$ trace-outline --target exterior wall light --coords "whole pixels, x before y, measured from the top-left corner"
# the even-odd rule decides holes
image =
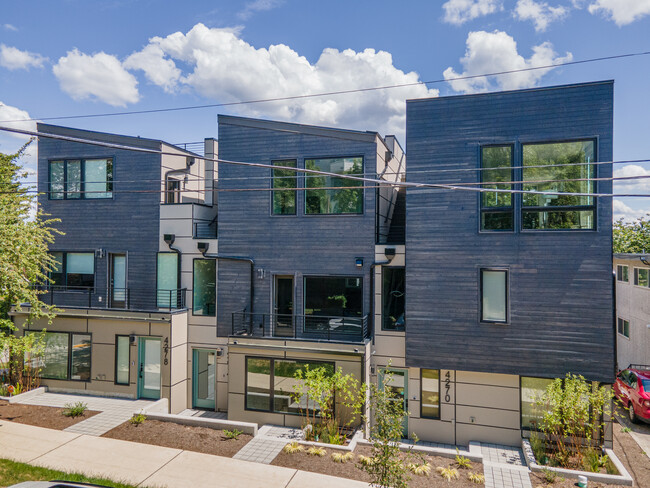
[[[175,239],[175,234],[164,234],[163,239],[165,243],[169,246],[170,246],[174,243]]]
[[[358,257],[356,258],[355,259],[355,266],[358,268],[362,268],[363,266],[364,261],[363,258],[359,257]]]

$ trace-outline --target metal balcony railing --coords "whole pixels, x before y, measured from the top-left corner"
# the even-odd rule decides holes
[[[35,287],[43,292],[40,296],[40,300],[44,303],[60,307],[71,308],[107,309],[142,311],[162,311],[180,310],[186,308],[186,289],[157,290],[153,289],[121,288],[105,288],[74,286],[42,285]]]
[[[332,341],[359,343],[363,343],[365,339],[370,337],[368,315],[356,317],[309,315],[270,314],[252,313],[240,311],[232,313],[232,336],[241,336],[264,337],[305,340]]]

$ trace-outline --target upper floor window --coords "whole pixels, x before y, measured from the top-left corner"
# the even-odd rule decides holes
[[[634,285],[645,287],[650,286],[650,268],[634,268]]]
[[[522,189],[526,191],[549,192],[549,194],[541,194],[523,193],[522,198],[522,228],[536,230],[563,229],[595,229],[595,212],[594,197],[578,195],[557,195],[552,192],[584,194],[595,193],[595,167],[592,163],[595,159],[595,142],[591,140],[569,142],[524,144],[522,150]]]
[[[627,338],[631,337],[630,336],[629,325],[629,321],[618,317],[617,322],[617,332]]]
[[[306,173],[305,214],[363,214],[363,196],[362,181],[351,180],[334,176],[316,175]],[[343,175],[350,175],[363,176],[363,157],[348,157],[341,158],[306,159],[304,168]]]
[[[216,316],[216,259],[194,259],[193,264],[193,315],[212,316]]]
[[[295,171],[284,169],[272,169],[272,185],[273,189],[272,194],[272,211],[273,215],[296,215],[296,195],[297,179]],[[274,166],[296,167],[296,160],[282,160],[273,162]]]
[[[179,287],[179,267],[178,254],[175,252],[159,252],[157,255],[157,307],[169,308],[175,303],[177,290]]]
[[[97,199],[112,198],[113,172],[113,159],[79,159],[77,160],[65,160],[49,161],[49,191],[50,199]]]
[[[179,179],[171,178],[167,178],[166,184],[165,201],[166,204],[176,204],[181,202],[180,196],[181,190],[181,182]]]
[[[55,267],[50,274],[51,284],[57,286],[63,286],[69,288],[90,288],[94,287],[94,253],[60,252],[51,252],[56,262]]]
[[[382,267],[382,330],[401,331],[405,329],[405,267]]]
[[[513,148],[510,144],[503,146],[486,146],[481,148],[481,182],[489,182],[493,184],[482,184],[482,188],[505,190],[512,190],[513,185],[507,182],[513,181],[513,171],[512,167]],[[505,192],[482,192],[480,196],[481,200],[481,230],[514,230],[513,194]]]
[[[628,270],[628,266],[626,265],[618,265],[617,268],[617,280],[620,281],[625,282],[629,282]]]
[[[504,323],[508,321],[507,313],[508,303],[507,305],[508,289],[508,270],[486,269],[480,269],[481,303],[481,322],[497,322]]]

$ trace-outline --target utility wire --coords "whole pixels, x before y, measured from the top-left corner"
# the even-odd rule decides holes
[[[0,121],[1,123],[35,121],[76,119],[117,116],[158,113],[233,106],[264,103],[294,100],[375,91],[422,85],[427,85],[505,75],[568,66],[618,59],[649,55],[650,51],[644,51],[573,61],[569,61],[539,66],[472,75],[465,75],[447,79],[443,78],[433,80],[355,89],[343,90],[310,94],[260,99],[242,101],[156,109],[79,115],[32,118]]]

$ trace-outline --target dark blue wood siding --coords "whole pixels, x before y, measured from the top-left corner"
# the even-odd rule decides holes
[[[614,341],[612,310],[612,198],[597,199],[597,231],[555,231],[479,233],[479,201],[477,192],[434,190],[411,190],[407,191],[406,276],[407,317],[406,358],[408,366],[552,377],[563,376],[566,372],[580,373],[589,379],[612,382],[614,370]],[[599,161],[612,161],[613,99],[613,81],[542,89],[408,101],[407,106],[407,181],[412,182],[443,183],[476,183],[479,175],[474,171],[455,171],[478,168],[480,147],[485,144],[537,142],[596,137]],[[483,267],[507,267],[510,272],[509,302],[510,320],[506,326],[479,323],[479,269]],[[612,177],[611,164],[598,166],[598,177]],[[611,181],[598,182],[598,191],[611,194]],[[425,172],[440,169],[455,170],[451,172]]]
[[[219,163],[219,255],[246,256],[255,259],[255,268],[264,270],[264,278],[259,278],[256,271],[254,282],[254,313],[272,313],[272,285],[274,275],[293,275],[295,280],[294,313],[303,314],[303,277],[311,275],[339,275],[363,277],[364,313],[369,313],[369,269],[374,257],[375,223],[375,189],[365,189],[363,215],[304,215],[304,192],[298,191],[296,216],[271,216],[271,193],[267,191],[231,192],[227,189],[270,189],[271,169]],[[364,172],[374,175],[377,162],[377,146],[374,133],[362,133],[220,116],[219,121],[219,157],[226,160],[270,164],[274,160],[294,158],[303,169],[305,158],[356,156],[364,156]],[[231,331],[232,313],[244,310],[249,311],[250,266],[246,263],[221,260],[218,267],[218,335],[228,335]],[[364,258],[363,269],[355,267],[356,257]],[[304,188],[304,177],[298,176],[298,185]]]
[[[108,284],[108,253],[127,253],[127,286],[130,290],[135,308],[155,308],[156,273],[156,254],[158,250],[160,183],[161,174],[160,155],[111,148],[41,137],[39,141],[38,168],[39,191],[45,193],[38,198],[42,209],[53,217],[62,220],[54,226],[65,234],[56,237],[55,243],[51,247],[51,251],[92,251],[103,248],[106,252],[104,258],[95,258],[95,286],[98,292],[93,305],[99,306],[98,295],[106,291]],[[48,161],[59,159],[113,158],[113,199],[48,200]],[[161,143],[157,141],[78,130],[39,124],[39,131],[77,138],[92,139],[115,144],[141,147],[161,151]]]

